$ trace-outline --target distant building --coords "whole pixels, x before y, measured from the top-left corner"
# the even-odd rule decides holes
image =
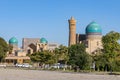
[[[48,49],[49,51],[53,51],[54,49],[59,47],[59,44],[57,43],[48,43]]]
[[[18,48],[18,40],[14,37],[12,37],[9,41],[9,45],[13,47],[12,51],[7,53],[7,57],[5,58],[6,62],[10,64],[23,63],[28,61],[31,59],[27,56],[26,55],[26,54],[22,49]]]
[[[70,20],[68,20],[69,24],[69,44],[68,42],[69,46],[80,43],[84,43],[86,47],[86,52],[90,53],[88,54],[93,54],[97,52],[98,49],[102,49],[102,40],[101,42],[102,38],[102,30],[100,26],[100,25],[95,22],[90,22],[92,23],[88,24],[85,30],[86,34],[76,34],[76,21],[72,16]]]
[[[22,43],[22,47],[25,52],[29,53],[31,50],[31,54],[32,53],[36,51],[36,44],[39,43],[40,43],[40,38],[23,38]]]
[[[22,43],[23,41],[22,45],[23,43],[23,48],[26,53],[28,54],[32,54],[34,52],[41,51],[48,50],[47,46],[48,48],[48,41],[44,38],[39,39],[41,38],[23,38],[23,39]]]
[[[58,48],[58,44],[56,43],[48,43],[48,41],[44,38],[39,39],[41,38],[23,38],[22,43],[22,48],[19,48],[18,45],[18,40],[14,37],[12,37],[9,41],[9,45],[13,47],[12,51],[7,53],[7,57],[5,59],[7,63],[14,63],[12,64],[20,63],[24,63],[29,61],[30,59],[31,58],[26,55],[29,54],[33,54],[35,52],[47,50],[51,51],[55,49],[56,48]]]

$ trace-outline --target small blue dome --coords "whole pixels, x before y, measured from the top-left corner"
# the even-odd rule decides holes
[[[42,43],[48,43],[48,42],[45,38],[41,38],[40,41]]]
[[[101,34],[102,33],[102,29],[101,29],[100,25],[95,22],[91,22],[91,23],[87,25],[86,30],[86,34],[92,34],[90,33],[95,34]]]
[[[18,40],[14,37],[13,37],[9,40],[9,44],[18,44]]]

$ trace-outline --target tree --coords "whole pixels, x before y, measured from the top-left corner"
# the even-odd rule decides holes
[[[103,44],[103,48],[104,50],[103,51],[104,55],[106,58],[108,62],[108,66],[110,66],[111,70],[116,70],[117,66],[116,62],[117,63],[120,63],[117,61],[120,61],[118,58],[119,56],[120,58],[120,46],[119,42],[120,38],[120,33],[112,31],[110,32],[104,36],[103,36],[102,40]]]
[[[30,55],[31,60],[34,62],[36,62],[42,64],[53,64],[55,60],[54,59],[53,54],[48,51],[45,51],[41,52],[36,52]]]
[[[107,63],[108,65],[108,63],[107,59],[105,55],[102,54],[104,53],[97,53],[93,55],[92,56],[93,60],[95,63],[95,70],[102,71],[109,69],[108,68]]]
[[[78,44],[70,46],[68,51],[69,55],[69,64],[71,64],[73,66],[80,66],[78,67],[82,70],[91,68],[90,67],[90,65],[91,59],[89,55],[89,54],[86,53],[85,46],[84,44]]]
[[[5,40],[4,39],[0,37],[0,62],[2,62],[3,61],[5,57],[7,52],[8,52],[9,48],[9,47]]]
[[[57,47],[54,52],[55,52],[55,54],[56,62],[60,62],[64,64],[68,64],[67,63],[69,59],[68,54],[68,48],[66,46],[60,45],[58,49]]]

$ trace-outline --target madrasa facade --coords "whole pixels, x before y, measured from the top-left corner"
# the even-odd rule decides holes
[[[20,49],[18,46],[18,41],[16,37],[12,37],[9,41],[8,45],[9,44],[11,47],[12,45],[12,51],[11,51],[7,53],[7,57],[5,59],[6,63],[10,64],[14,64],[13,65],[17,63],[21,64],[24,63],[25,63],[30,61],[30,57],[26,55],[30,54],[34,54],[32,53],[37,52],[39,51],[39,52],[47,50],[52,51],[56,48],[60,47],[59,46],[59,44],[57,43],[48,43],[48,41],[44,38],[23,38],[22,41],[22,46]]]
[[[102,45],[102,30],[100,25],[95,22],[94,21],[90,23],[86,26],[85,33],[86,34],[80,34],[76,33],[76,21],[72,16],[71,19],[68,20],[69,24],[69,37],[68,46],[74,45],[75,44],[84,43],[86,47],[86,52],[90,54],[94,54],[98,52],[99,50],[103,48]]]

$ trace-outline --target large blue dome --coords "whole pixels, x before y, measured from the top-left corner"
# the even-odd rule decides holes
[[[18,40],[14,37],[13,37],[9,40],[9,44],[18,44]]]
[[[95,22],[91,22],[91,23],[87,25],[86,30],[86,34],[101,34],[102,33],[102,29],[101,29],[100,25]]]
[[[45,38],[41,38],[40,41],[42,43],[48,43],[48,42]]]

